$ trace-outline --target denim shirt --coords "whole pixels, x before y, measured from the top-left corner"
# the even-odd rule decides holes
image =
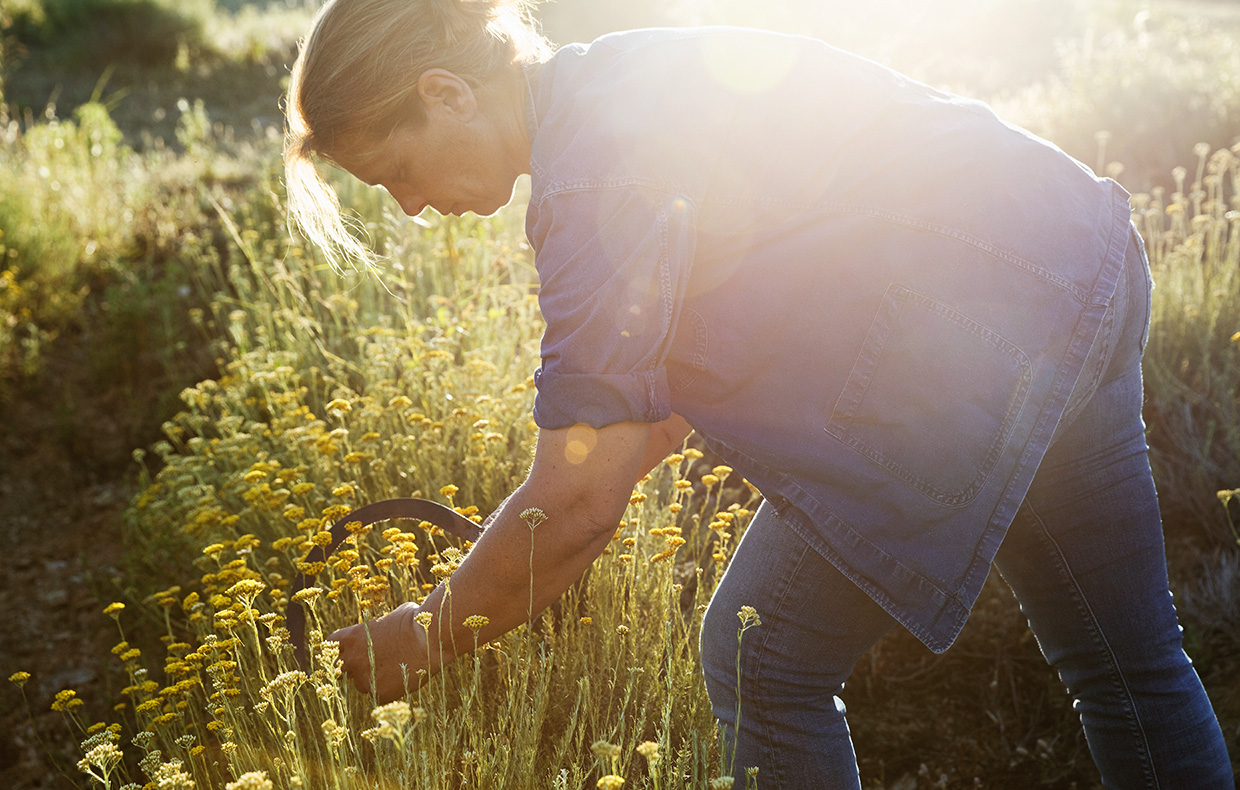
[[[1046,142],[1000,121],[987,106],[942,92],[815,40],[732,28],[632,31],[562,48],[546,63],[528,70],[532,186],[526,229],[540,277],[540,304],[546,323],[534,410],[536,424],[546,428],[661,420],[676,412],[775,506],[786,523],[935,652],[945,650],[959,633],[1054,432],[1115,288],[1129,233],[1128,195]]]

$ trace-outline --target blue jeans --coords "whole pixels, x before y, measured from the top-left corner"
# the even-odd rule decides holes
[[[1117,295],[1060,427],[994,563],[1015,594],[1046,659],[1057,670],[1072,699],[1105,787],[1209,790],[1235,787],[1224,739],[1204,689],[1184,650],[1167,577],[1163,535],[1141,416],[1142,389],[1140,365],[1149,315],[1148,271],[1139,254],[1130,255]],[[896,622],[763,505],[743,538],[704,618],[702,652],[707,688],[729,750],[735,743],[735,788],[745,787],[744,768],[757,765],[761,790],[860,788],[859,776],[840,693],[856,662]],[[741,605],[754,606],[762,623],[736,640]]]

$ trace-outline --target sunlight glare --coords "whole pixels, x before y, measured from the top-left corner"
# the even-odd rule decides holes
[[[589,426],[584,424],[578,424],[568,429],[568,439],[565,446],[565,458],[570,464],[577,465],[584,462],[597,443],[597,432]]]
[[[758,38],[723,36],[702,39],[702,58],[708,70],[718,82],[736,94],[747,95],[767,90],[779,84],[793,69],[795,58],[795,49],[785,46],[778,40]]]

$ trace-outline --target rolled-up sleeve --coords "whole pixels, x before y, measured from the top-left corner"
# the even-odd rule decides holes
[[[694,249],[694,209],[684,198],[642,186],[571,187],[548,195],[531,207],[526,224],[540,278],[539,302],[546,324],[534,408],[535,423],[544,428],[563,428],[582,422],[597,428],[623,421],[657,422],[671,415],[665,360],[685,291]]]

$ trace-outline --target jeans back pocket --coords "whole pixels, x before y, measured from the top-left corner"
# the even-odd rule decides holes
[[[1031,380],[1031,364],[1024,353],[997,333],[946,305],[893,283],[888,289],[825,430],[900,480],[942,505],[962,506],[975,497],[993,471],[1027,397]]]

